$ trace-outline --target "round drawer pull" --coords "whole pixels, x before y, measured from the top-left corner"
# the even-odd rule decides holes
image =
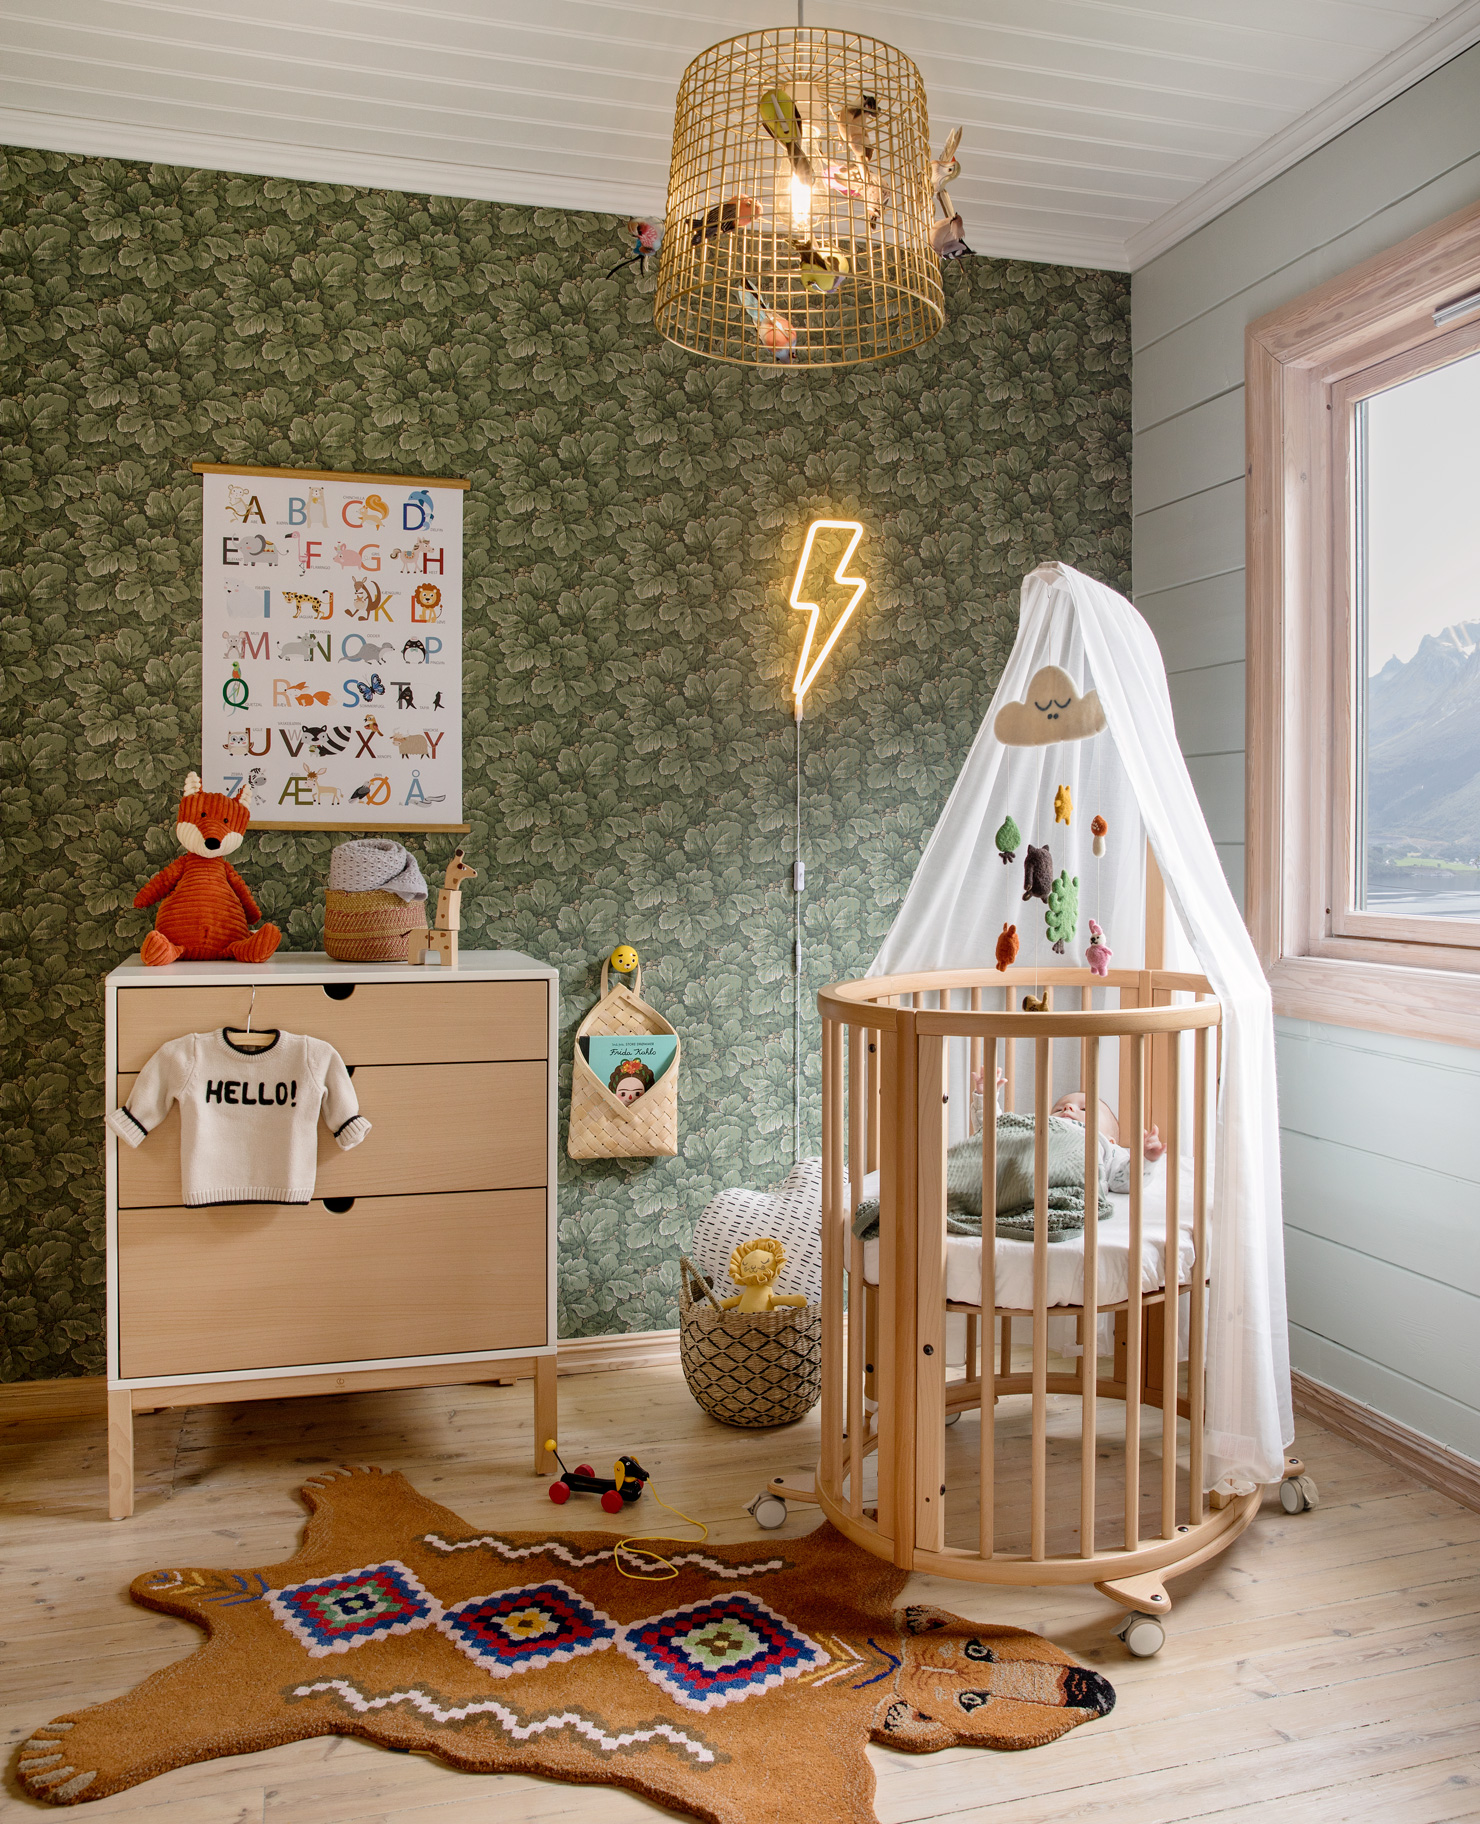
[[[345,1001],[354,995],[356,984],[352,983],[332,982],[323,984],[323,990],[327,997],[337,1001]]]
[[[336,1215],[348,1213],[353,1207],[356,1200],[352,1195],[348,1197],[331,1197],[323,1199],[324,1206],[327,1211]]]

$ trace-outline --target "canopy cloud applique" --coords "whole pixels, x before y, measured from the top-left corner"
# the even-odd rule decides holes
[[[994,728],[997,741],[1010,746],[1034,746],[1085,739],[1105,729],[1105,718],[1096,692],[1092,690],[1081,695],[1067,671],[1051,664],[1036,671],[1023,700],[1006,703],[998,713]]]

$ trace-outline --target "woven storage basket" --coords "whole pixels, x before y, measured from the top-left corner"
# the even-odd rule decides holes
[[[803,1418],[821,1397],[821,1306],[781,1307],[763,1314],[718,1309],[707,1282],[686,1255],[680,1257],[682,1280],[680,1342],[681,1364],[691,1393],[699,1405],[715,1420],[734,1428],[759,1429],[782,1426]]]
[[[625,1106],[595,1074],[580,1049],[580,1038],[596,1035],[676,1035],[674,1028],[640,997],[641,969],[636,970],[634,991],[620,984],[608,992],[608,965],[603,962],[601,978],[602,997],[576,1030],[568,1139],[568,1155],[578,1159],[668,1156],[677,1155],[678,1080],[681,1045],[677,1045],[670,1064],[645,1095]]]
[[[350,892],[326,888],[324,922],[324,949],[332,959],[349,962],[406,962],[408,933],[427,930],[425,900],[406,900],[386,889]]]

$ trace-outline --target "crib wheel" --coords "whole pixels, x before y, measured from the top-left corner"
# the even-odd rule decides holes
[[[1161,1650],[1165,1641],[1165,1631],[1159,1618],[1143,1612],[1133,1612],[1117,1633],[1132,1656],[1140,1658],[1153,1656]]]
[[[746,1510],[761,1528],[768,1530],[779,1528],[787,1520],[788,1510],[785,1500],[767,1491],[762,1491]]]
[[[1312,1478],[1308,1474],[1284,1479],[1280,1484],[1279,1495],[1281,1506],[1287,1514],[1294,1515],[1319,1505],[1318,1489]]]
[[[962,1415],[960,1411],[958,1410],[949,1414],[946,1418],[945,1423],[947,1427],[955,1426],[959,1421]]]

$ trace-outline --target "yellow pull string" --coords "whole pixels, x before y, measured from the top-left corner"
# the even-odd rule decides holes
[[[648,1479],[645,1485],[647,1491],[658,1504],[687,1524],[699,1528],[700,1538],[691,1541],[672,1535],[651,1532],[625,1537],[617,1543],[614,1555],[615,1566],[622,1575],[637,1581],[665,1581],[679,1577],[679,1568],[661,1554],[651,1550],[640,1550],[631,1554],[664,1568],[651,1574],[628,1571],[622,1563],[622,1557],[629,1547],[641,1545],[643,1541],[703,1544],[709,1536],[707,1524],[684,1513],[664,1500],[657,1493],[652,1481]]]

